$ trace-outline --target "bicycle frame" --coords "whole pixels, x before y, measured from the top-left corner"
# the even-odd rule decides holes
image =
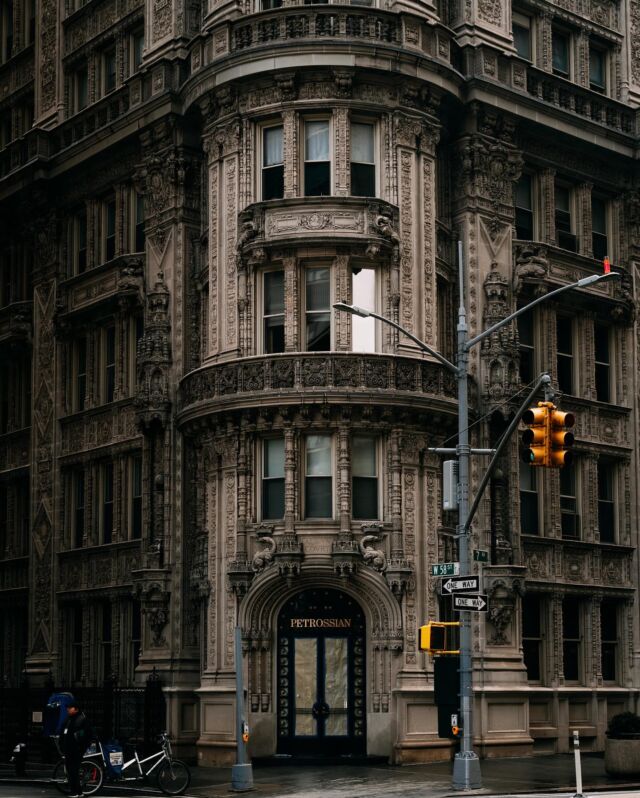
[[[143,759],[139,759],[137,752],[135,749],[133,758],[123,763],[120,776],[115,776],[109,775],[108,764],[106,760],[102,744],[98,741],[99,751],[93,754],[89,754],[84,758],[100,757],[105,769],[105,773],[111,781],[134,781],[148,776],[156,770],[165,759],[171,762],[170,750],[168,740],[163,740],[162,746],[161,750]],[[136,775],[127,775],[126,771],[131,768],[134,764],[138,766]],[[142,766],[153,761],[153,764],[147,769]]]

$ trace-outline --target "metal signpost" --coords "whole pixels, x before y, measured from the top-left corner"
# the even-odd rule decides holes
[[[458,460],[458,524],[456,534],[459,541],[459,561],[460,571],[453,573],[432,572],[432,576],[446,576],[470,572],[470,520],[479,500],[478,495],[470,511],[469,492],[469,472],[471,449],[469,443],[468,363],[471,348],[539,303],[548,301],[568,289],[585,287],[606,278],[619,277],[618,273],[609,271],[599,274],[594,274],[558,288],[540,296],[469,340],[466,317],[464,269],[462,250],[462,242],[458,241],[459,301],[457,332],[457,361],[455,365],[434,348],[425,343],[396,322],[375,312],[340,302],[334,303],[333,308],[363,317],[373,317],[396,329],[441,363],[456,376],[458,385],[458,443],[455,450]],[[469,610],[478,611],[475,607],[460,607],[460,701],[462,728],[460,751],[455,755],[452,782],[453,789],[467,790],[481,788],[482,784],[479,760],[473,749],[473,732],[472,641],[471,618]],[[496,459],[493,450],[472,450],[476,453],[494,454],[488,470],[492,468]],[[454,600],[464,600],[464,596],[454,596]],[[486,483],[483,479],[482,490]]]

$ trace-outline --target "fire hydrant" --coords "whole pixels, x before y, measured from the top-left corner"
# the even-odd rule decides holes
[[[18,743],[13,749],[13,754],[11,761],[14,765],[16,776],[26,776],[26,760],[27,756],[26,749],[27,747],[25,743]]]

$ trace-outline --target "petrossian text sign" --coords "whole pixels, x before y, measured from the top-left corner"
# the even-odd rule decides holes
[[[291,618],[290,623],[292,628],[351,628],[352,624],[352,618]]]

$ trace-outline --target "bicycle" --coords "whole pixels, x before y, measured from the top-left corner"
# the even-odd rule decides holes
[[[79,771],[80,783],[83,795],[91,795],[97,792],[103,784],[104,776],[104,772],[102,767],[99,763],[94,761],[90,758],[96,754],[84,756],[81,762]],[[70,794],[70,788],[64,758],[62,758],[56,764],[53,771],[52,780],[58,790],[66,795]]]
[[[143,759],[139,758],[137,751],[133,748],[133,757],[127,761],[123,761],[122,751],[110,751],[108,762],[105,750],[99,741],[97,753],[88,756],[101,758],[101,765],[104,769],[106,781],[114,784],[133,781],[146,780],[151,776],[155,777],[158,788],[167,795],[179,795],[186,791],[190,783],[191,777],[190,771],[186,764],[179,760],[173,758],[169,736],[165,731],[158,737],[161,744],[161,750]]]

